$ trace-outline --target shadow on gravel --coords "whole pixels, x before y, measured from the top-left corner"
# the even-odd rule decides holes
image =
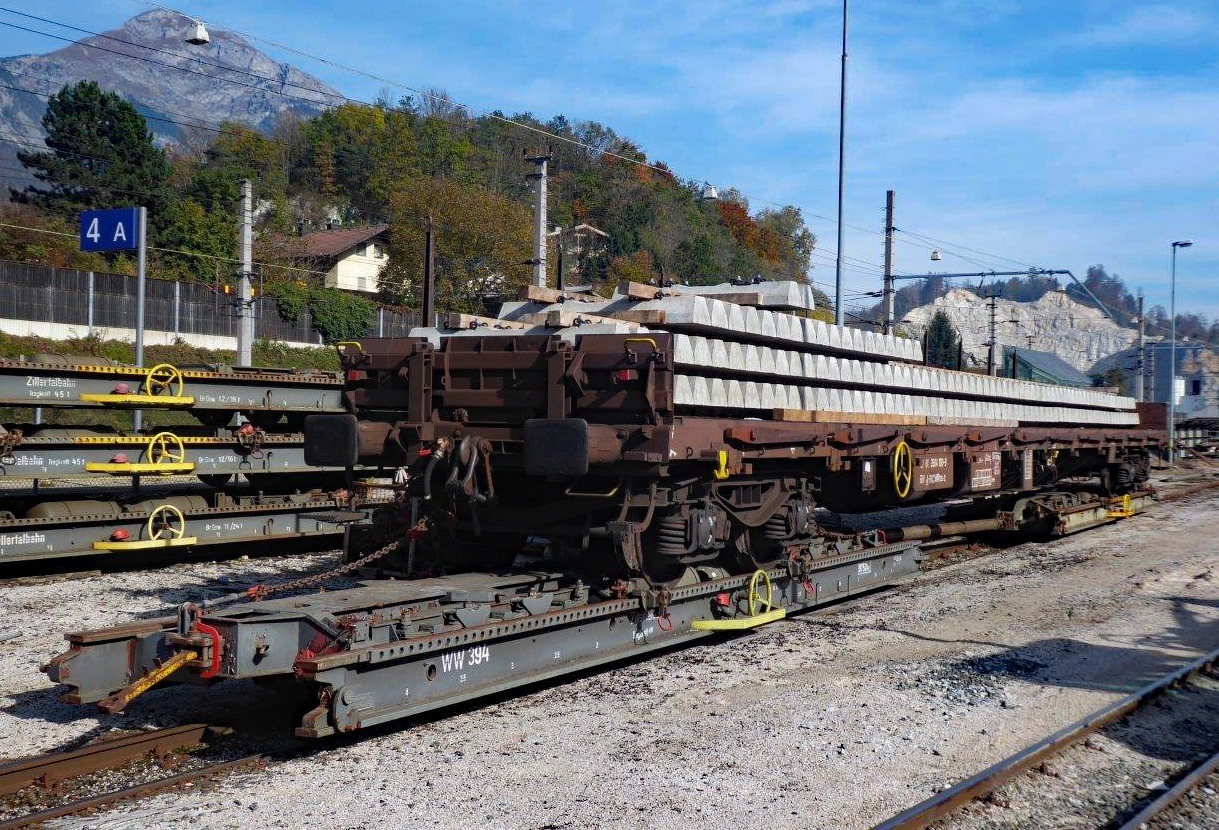
[[[1004,647],[1000,652],[968,659],[956,664],[962,669],[1001,678],[1006,676],[1042,685],[1125,693],[1133,692],[1175,670],[1191,660],[1182,653],[1207,653],[1219,644],[1219,620],[1206,612],[1219,607],[1218,601],[1178,596],[1165,600],[1172,604],[1174,624],[1163,632],[1147,635],[1133,642],[1117,644],[1097,644],[1069,638],[1050,638],[1015,647]]]

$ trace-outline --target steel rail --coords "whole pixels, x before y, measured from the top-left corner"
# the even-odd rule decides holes
[[[34,813],[0,823],[0,830],[17,830],[38,825],[48,820],[104,807],[117,802],[141,798],[229,771],[261,762],[264,757],[260,754],[252,754],[241,758],[217,763],[154,781],[146,782]]]
[[[875,826],[872,830],[919,830],[949,815],[961,806],[994,790],[1013,777],[1089,735],[1121,719],[1168,689],[1219,663],[1219,648],[1210,653],[1106,707],[1020,751],[946,790],[939,793],[890,819]]]
[[[1137,814],[1119,827],[1118,830],[1135,830],[1176,803],[1183,796],[1198,785],[1219,768],[1219,753],[1216,753],[1198,765],[1173,786],[1147,805]]]
[[[31,785],[50,787],[63,780],[130,762],[151,753],[162,757],[178,749],[199,744],[210,726],[205,724],[194,723],[103,740],[68,752],[54,752],[10,762],[0,766],[0,795],[9,795]]]

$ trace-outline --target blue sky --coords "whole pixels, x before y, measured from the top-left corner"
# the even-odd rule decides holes
[[[885,190],[897,190],[897,227],[1027,264],[1082,273],[1098,262],[1167,307],[1170,241],[1189,237],[1197,243],[1178,259],[1178,308],[1219,316],[1219,58],[1212,35],[1219,23],[1219,7],[1205,0],[1158,3],[1020,0],[853,0],[851,9],[846,222],[847,288],[855,292],[878,288]],[[835,228],[840,1],[823,0],[646,0],[642,2],[407,3],[371,0],[359,3],[202,1],[171,5],[211,23],[276,40],[410,85],[443,90],[476,110],[524,111],[606,123],[681,175],[739,189],[756,209],[770,202],[798,204],[820,240],[813,279],[832,283]],[[97,30],[112,28],[148,6],[135,0],[79,2],[10,0],[11,7]],[[943,245],[944,261],[932,264],[925,242],[899,233],[898,273],[1020,269],[1011,261]],[[291,55],[279,54],[356,98],[375,99],[385,85]],[[56,44],[0,26],[0,54],[49,51]]]

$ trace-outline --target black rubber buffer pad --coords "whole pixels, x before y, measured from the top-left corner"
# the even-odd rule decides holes
[[[589,466],[589,433],[588,424],[584,419],[567,418],[563,419],[527,419],[524,424],[524,466],[526,474],[539,476],[572,477],[586,474]]]
[[[306,464],[313,466],[349,468],[355,466],[358,460],[359,441],[358,420],[353,414],[311,414],[306,417],[304,423],[304,459]]]

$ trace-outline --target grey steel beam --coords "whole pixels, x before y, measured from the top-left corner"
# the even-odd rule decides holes
[[[43,438],[24,438],[5,454],[0,454],[0,481],[94,476],[105,478],[115,475],[147,475],[151,481],[158,475],[194,475],[205,476],[243,474],[324,472],[333,469],[308,466],[304,459],[303,436],[298,433],[260,436],[257,445],[243,444],[232,438],[186,437],[157,440],[157,436],[86,436]]]
[[[73,556],[164,550],[168,557],[185,549],[234,544],[250,545],[310,537],[328,537],[338,543],[345,524],[365,518],[366,511],[347,512],[346,504],[332,499],[315,499],[304,495],[236,500],[224,499],[232,504],[205,508],[177,507],[174,497],[148,500],[140,510],[122,510],[113,502],[96,501],[97,513],[90,514],[77,511],[77,515],[0,520],[0,564]],[[161,510],[162,505],[172,505],[175,510]]]
[[[342,411],[343,376],[334,372],[300,373],[261,371],[176,369],[155,367],[62,365],[24,361],[0,360],[0,405],[39,407],[162,407],[189,410],[320,412]]]
[[[198,621],[217,633],[204,652],[221,643],[221,657],[206,652],[203,661],[221,677],[240,678],[295,675],[318,685],[320,706],[305,717],[297,731],[301,736],[316,737],[359,729],[713,635],[692,625],[719,616],[724,596],[739,602],[750,576],[726,577],[672,589],[663,608],[654,605],[657,595],[596,598],[585,585],[560,575],[534,572],[514,575],[467,574],[416,581],[373,580],[350,589],[204,611]],[[186,635],[173,617],[66,636],[72,647],[46,667],[52,680],[69,685],[64,700],[78,703],[95,702],[137,679],[181,646]],[[773,586],[773,604],[794,613],[880,587],[918,571],[918,543],[906,543],[827,556],[795,576],[784,566],[767,572]],[[191,668],[180,670],[173,680],[194,682]],[[343,643],[341,649],[321,651],[320,643]]]

